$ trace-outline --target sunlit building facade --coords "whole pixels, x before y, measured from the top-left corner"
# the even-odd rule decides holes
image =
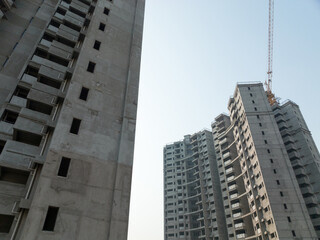
[[[208,149],[213,148],[214,152],[209,160],[214,167],[209,178],[204,174],[197,174],[198,168],[201,169],[201,163],[195,171],[198,181],[206,184],[219,186],[214,193],[218,200],[210,201],[200,193],[196,202],[189,201],[189,208],[196,207],[196,203],[203,201],[205,206],[209,206],[216,212],[222,208],[224,212],[219,212],[215,218],[223,231],[207,234],[203,231],[196,235],[189,236],[190,239],[285,239],[318,239],[320,227],[319,223],[320,213],[319,209],[320,157],[319,153],[297,104],[291,101],[270,105],[263,87],[262,83],[237,84],[233,97],[228,102],[229,115],[223,114],[217,116],[212,124],[212,131],[213,141],[207,142]],[[165,239],[175,239],[179,239],[179,225],[173,228],[170,238],[167,219],[165,219]],[[173,147],[175,145],[166,145],[164,152],[165,186],[167,186],[167,176],[177,174],[175,169],[168,175],[166,164],[168,160],[167,151],[168,146]],[[198,141],[192,141],[192,135],[190,139],[192,162],[199,153]],[[204,227],[206,222],[212,223],[211,214],[203,214],[197,219],[203,219]],[[171,211],[170,218],[175,221],[178,215],[176,211]],[[178,193],[175,187],[170,191],[173,196]],[[179,201],[188,201],[188,194]],[[170,162],[175,166],[176,157]],[[166,210],[166,194],[165,190],[165,212]]]

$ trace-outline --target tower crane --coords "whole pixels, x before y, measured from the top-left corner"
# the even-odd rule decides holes
[[[270,105],[274,105],[277,101],[272,91],[272,78],[273,72],[272,68],[273,62],[273,43],[274,23],[274,0],[269,0],[269,16],[268,35],[268,63],[267,80],[265,81],[266,89],[267,96],[269,101]]]

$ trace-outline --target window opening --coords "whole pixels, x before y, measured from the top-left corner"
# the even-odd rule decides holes
[[[80,126],[81,120],[79,119],[73,118],[72,125],[71,123],[70,133],[77,134],[78,134]]]
[[[59,168],[58,172],[58,176],[65,177],[67,177],[68,173],[71,160],[70,158],[62,157]]]
[[[60,208],[56,207],[49,206],[47,212],[47,213],[43,227],[42,231],[54,231],[55,226],[58,213],[59,209]]]
[[[82,87],[79,98],[85,101],[87,100],[89,89],[84,87]]]
[[[96,64],[90,61],[89,61],[87,69],[88,72],[94,73],[95,66]]]

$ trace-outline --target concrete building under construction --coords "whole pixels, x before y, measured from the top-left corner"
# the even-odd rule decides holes
[[[136,115],[144,12],[144,0],[0,0],[0,164],[0,240],[17,240],[54,239],[58,240],[83,239],[115,239],[126,240],[127,234]]]
[[[268,100],[267,95],[261,83],[237,84],[233,97],[228,102],[229,115],[223,114],[219,115],[212,124],[213,146],[206,146],[214,149],[213,157],[209,159],[210,164],[217,167],[209,179],[203,175],[199,175],[199,182],[204,181],[208,185],[219,186],[214,193],[219,201],[211,202],[211,208],[217,210],[222,205],[223,213],[219,213],[219,217],[215,219],[224,230],[222,234],[212,231],[209,235],[202,234],[191,239],[307,239],[320,239],[319,228],[320,213],[319,209],[320,157],[319,153],[297,104],[290,101],[280,104],[276,102],[271,106]],[[169,231],[165,228],[165,240],[179,239],[179,235],[169,235]],[[198,195],[198,202],[205,201],[204,206],[210,206],[204,195]],[[211,214],[203,214],[200,219],[204,222],[210,221]],[[173,169],[177,160],[173,155],[172,162]],[[174,212],[170,217],[174,219],[178,214]],[[198,152],[193,148],[192,156]],[[175,228],[175,232],[179,232],[179,228]],[[195,206],[189,204],[189,209]],[[166,218],[164,223],[168,225]]]

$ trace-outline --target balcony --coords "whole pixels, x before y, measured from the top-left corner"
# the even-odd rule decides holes
[[[289,135],[283,138],[284,145],[285,144],[286,145],[290,143],[294,143],[294,139]]]
[[[286,123],[284,122],[282,122],[278,124],[278,127],[280,131],[286,130],[288,128]]]
[[[285,120],[283,116],[281,115],[280,115],[276,117],[276,121],[278,125],[279,124],[283,122],[285,122]]]
[[[227,142],[227,138],[226,137],[224,138],[219,142],[220,144],[221,145],[222,145]]]
[[[302,177],[297,178],[298,183],[299,185],[302,184],[309,183],[310,181],[308,177],[309,176],[303,175],[302,176]]]
[[[240,212],[233,214],[233,218],[237,218],[241,216],[243,214]]]
[[[309,193],[313,194],[314,191],[313,190],[311,187],[304,187],[300,189],[302,194],[303,195]]]
[[[306,205],[311,204],[318,204],[317,201],[317,200],[314,196],[310,196],[305,198],[304,199]]]
[[[237,234],[236,237],[238,239],[245,239],[246,238],[246,234],[244,233],[240,233],[242,234]]]
[[[37,78],[27,74],[24,74],[21,80],[21,81],[30,85],[31,85],[38,80],[37,79]]]
[[[230,159],[224,162],[225,167],[226,166],[232,162],[232,160]]]
[[[296,170],[300,168],[303,168],[304,166],[301,162],[300,160],[294,160],[296,161],[291,161],[291,164],[294,170]]]
[[[39,147],[24,143],[11,140],[7,140],[7,141],[1,154],[0,158],[0,162],[5,163],[7,163],[11,165],[14,165],[20,168],[28,168],[30,163],[30,160],[35,159],[36,159],[39,154],[40,156],[40,149]]]
[[[230,157],[230,152],[228,152],[222,155],[223,160],[224,159],[227,159],[225,158]]]
[[[229,168],[226,170],[226,174],[232,173],[233,172],[233,168],[231,168],[233,167]]]
[[[315,206],[315,207],[310,208],[308,209],[309,215],[320,215],[320,209],[319,208]]]
[[[285,145],[286,148],[288,152],[297,151],[297,149],[294,143],[289,143]]]
[[[302,175],[307,176],[306,170],[304,168],[300,168],[298,169],[297,169],[294,171],[296,176],[298,177],[299,176],[304,176]]]
[[[234,199],[238,197],[238,193],[237,193],[230,195],[230,199]]]
[[[16,96],[12,96],[11,101],[10,99],[10,104],[20,107],[26,107],[27,103],[27,99]]]
[[[231,205],[232,210],[233,209],[237,209],[236,208],[240,207],[240,203],[238,202]]]
[[[238,223],[234,225],[235,229],[238,229],[246,227],[244,226],[246,225],[242,222],[243,223]]]
[[[53,69],[62,73],[65,73],[68,69],[68,68],[62,65],[49,60],[38,56],[34,55],[31,60],[33,62],[36,64],[43,65],[49,68],[49,69]]]
[[[299,156],[297,152],[296,151],[292,151],[294,152],[291,152],[288,154],[291,161],[298,159],[299,159]]]
[[[227,181],[228,182],[232,181],[235,177],[236,176],[231,176],[226,179]]]

